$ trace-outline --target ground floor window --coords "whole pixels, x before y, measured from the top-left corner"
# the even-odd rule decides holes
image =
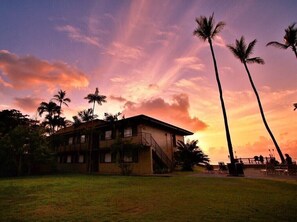
[[[124,150],[123,157],[123,162],[130,163],[134,162],[138,162],[138,150],[136,149],[126,149],[128,150]]]
[[[66,163],[71,163],[72,158],[71,155],[67,155]]]
[[[84,155],[79,155],[78,162],[79,163],[84,163]]]

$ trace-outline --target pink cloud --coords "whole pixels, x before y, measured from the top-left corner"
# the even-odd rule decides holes
[[[21,109],[27,112],[32,112],[36,111],[38,106],[39,106],[41,99],[39,98],[33,97],[29,97],[30,96],[22,98],[17,97],[13,99],[15,100],[14,104]]]
[[[84,87],[88,86],[89,81],[86,74],[64,63],[60,62],[51,63],[45,60],[42,60],[33,56],[24,56],[22,57],[4,50],[0,50],[0,70],[2,70],[2,75],[6,76],[8,80],[5,82],[0,80],[0,84],[3,84],[7,86],[11,86],[15,89],[32,89],[32,87],[46,87],[52,89],[58,87],[65,89],[77,88]]]
[[[112,100],[120,102],[125,102],[128,101],[124,98],[120,96],[115,96],[111,95],[109,98]]]
[[[126,116],[130,116],[134,115],[145,114],[153,117],[184,128],[193,131],[199,131],[203,130],[207,128],[207,124],[196,117],[191,117],[189,114],[189,106],[190,108],[188,96],[184,94],[173,95],[173,102],[169,103],[165,101],[161,98],[158,98],[138,103],[132,102],[128,102],[125,104],[125,108],[123,112]]]

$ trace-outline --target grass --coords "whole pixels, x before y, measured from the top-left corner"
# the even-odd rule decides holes
[[[0,220],[9,221],[296,221],[297,202],[296,201],[297,181],[287,180],[268,180],[240,178],[209,178],[185,176],[179,175],[171,177],[133,177],[111,176],[81,175],[57,175],[53,176],[43,176],[24,178],[0,179]]]

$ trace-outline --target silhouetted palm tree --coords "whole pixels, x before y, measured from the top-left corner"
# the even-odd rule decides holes
[[[205,165],[209,163],[209,159],[207,155],[205,155],[198,145],[197,146],[198,140],[194,140],[188,143],[184,143],[183,141],[178,141],[177,144],[177,150],[174,154],[175,160],[177,164],[177,165],[181,165],[183,171],[193,171],[194,164],[195,165]]]
[[[218,86],[219,91],[220,99],[223,115],[225,127],[227,141],[230,159],[231,163],[235,163],[231,138],[229,130],[227,115],[225,106],[224,102],[222,89],[219,76],[216,60],[212,44],[212,39],[222,30],[225,25],[224,21],[219,23],[215,25],[214,17],[214,13],[208,18],[204,16],[200,16],[199,18],[196,18],[197,26],[197,28],[195,29],[193,34],[204,41],[206,41],[207,40],[210,46],[212,56],[214,65],[216,78]]]
[[[97,115],[93,115],[93,111],[92,108],[88,108],[90,109],[80,111],[79,110],[78,115],[82,121],[83,122],[85,122],[92,121],[92,120],[97,118],[98,117]]]
[[[60,107],[55,103],[50,101],[49,103],[45,102],[41,102],[39,107],[37,109],[38,112],[41,117],[43,113],[47,113],[44,123],[45,125],[49,125],[50,129],[50,133],[54,133],[54,128],[56,125],[56,121],[55,116],[58,116],[60,112]]]
[[[59,106],[61,111],[62,109],[61,110],[62,104],[63,104],[67,106],[69,105],[66,103],[70,103],[71,102],[70,98],[65,98],[66,96],[66,91],[62,91],[61,88],[58,92],[58,94],[54,95],[53,101],[54,100],[55,100],[59,102],[60,103]],[[60,112],[59,115],[60,117]]]
[[[99,103],[97,104],[102,105],[103,102],[106,102],[106,96],[102,95],[99,95],[99,91],[97,87],[96,90],[94,94],[88,94],[87,97],[84,98],[87,99],[89,103],[93,103],[93,107],[92,112],[93,110],[93,114],[94,116],[95,108],[95,103]]]
[[[253,49],[256,43],[256,39],[251,42],[248,46],[246,45],[244,37],[243,36],[239,39],[241,40],[236,40],[235,46],[231,45],[227,45],[227,46],[231,51],[236,58],[237,58],[243,63],[249,78],[250,82],[251,85],[256,96],[261,115],[264,124],[275,146],[283,164],[285,160],[282,153],[280,148],[276,140],[273,135],[272,131],[270,129],[266,120],[265,116],[260,99],[260,98],[254,83],[248,68],[247,63],[251,63],[264,64],[264,60],[260,57],[256,57],[250,58],[253,52]]]
[[[294,112],[297,108],[297,103],[295,103],[293,104],[294,108]]]
[[[289,28],[285,29],[284,44],[274,41],[267,43],[266,47],[267,46],[271,45],[281,49],[286,49],[290,47],[291,47],[297,59],[297,28],[293,27],[297,24],[295,23],[294,23],[291,25],[287,27]]]
[[[94,118],[95,104],[98,103],[100,105],[102,105],[103,102],[106,102],[106,96],[102,95],[99,95],[99,91],[97,87],[94,94],[88,94],[87,97],[84,98],[87,99],[89,103],[93,103],[92,116],[93,120],[92,120],[93,122]],[[92,170],[92,165],[93,165],[92,161],[93,139],[93,125],[92,123],[91,132],[91,137],[89,143],[89,171],[91,174]]]
[[[118,121],[119,117],[119,116],[123,113],[119,112],[115,114],[114,115],[110,113],[104,113],[105,119],[104,120],[108,122],[113,122]]]

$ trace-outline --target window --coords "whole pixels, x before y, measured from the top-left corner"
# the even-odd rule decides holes
[[[125,161],[123,162],[133,162],[133,159],[131,154],[125,153],[124,156],[123,160]]]
[[[124,152],[123,161],[127,163],[136,162],[138,162],[138,150],[134,149],[132,150],[125,150]]]
[[[84,163],[84,155],[79,155],[78,163],[79,162],[80,163]]]
[[[71,145],[73,144],[73,137],[70,137],[68,141],[68,144]]]
[[[105,131],[105,137],[106,141],[107,139],[111,139],[112,137],[112,132],[110,129],[109,131]]]
[[[85,135],[81,135],[80,139],[80,143],[85,143],[86,141],[86,136]]]
[[[109,152],[107,153],[105,153],[104,157],[104,161],[105,163],[109,163],[113,161],[111,161],[112,157],[111,159],[111,153]]]
[[[124,137],[131,137],[132,135],[132,128],[131,127],[129,128],[124,129]]]
[[[71,155],[67,155],[67,158],[66,163],[71,163]]]

